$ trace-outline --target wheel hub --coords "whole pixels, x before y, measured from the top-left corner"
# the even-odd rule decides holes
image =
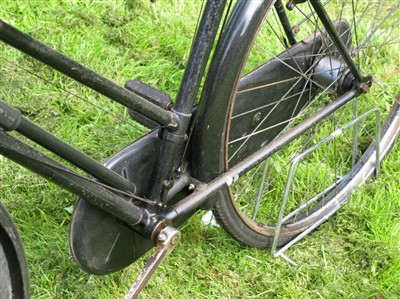
[[[296,116],[308,105],[321,89],[331,86],[339,93],[343,93],[352,86],[354,79],[351,74],[337,56],[340,56],[332,43],[326,40],[325,32],[321,31],[311,35],[302,41],[284,51],[241,78],[236,97],[230,125],[228,154],[230,167],[256,151],[274,139],[290,122]],[[350,48],[352,37],[350,33],[350,26],[348,22],[343,20],[333,22],[335,27],[345,43]],[[315,56],[323,57],[316,63]],[[258,121],[258,115],[263,116]],[[330,53],[325,56],[321,53]]]

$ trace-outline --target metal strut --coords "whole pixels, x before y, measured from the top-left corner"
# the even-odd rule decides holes
[[[147,283],[157,268],[161,263],[171,252],[177,244],[180,238],[181,233],[176,229],[172,227],[168,226],[161,230],[157,237],[157,246],[156,250],[144,267],[131,287],[128,292],[124,297],[124,299],[132,299],[137,298],[139,294],[144,287]]]

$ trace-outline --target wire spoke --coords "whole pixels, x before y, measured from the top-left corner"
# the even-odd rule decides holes
[[[257,41],[253,46],[254,51],[262,58],[258,61],[250,58],[246,66],[243,85],[236,93],[240,98],[240,105],[236,111],[232,109],[231,119],[235,119],[235,126],[240,129],[242,121],[246,131],[232,133],[226,143],[228,149],[227,166],[245,156],[253,150],[253,144],[262,144],[263,139],[278,138],[285,135],[287,131],[311,116],[338,97],[336,93],[342,78],[335,76],[323,87],[318,83],[321,79],[320,74],[346,72],[346,67],[330,37],[321,26],[318,16],[312,12],[312,6],[309,2],[295,6],[293,18],[302,17],[292,28],[305,26],[304,33],[310,45],[310,54],[297,54],[281,40],[282,28],[270,24],[277,21],[276,14],[267,24],[272,42]],[[399,7],[400,3],[351,0],[344,0],[340,4],[330,0],[329,9],[335,10],[333,21],[340,26],[340,33],[348,48],[363,73],[372,74],[375,78],[369,94],[353,100],[353,105],[347,105],[342,107],[274,154],[256,168],[257,175],[252,171],[243,177],[243,181],[240,185],[247,189],[254,185],[254,192],[245,192],[241,188],[239,194],[235,193],[235,198],[239,203],[241,195],[245,198],[240,209],[249,220],[256,222],[258,226],[268,228],[274,225],[279,210],[287,175],[295,156],[306,150],[373,107],[380,104],[376,95],[383,94],[395,102],[391,89],[400,85],[395,64],[391,65],[383,56],[382,62],[395,74],[382,72],[375,76],[375,67],[372,63],[375,53],[382,53],[384,48],[390,46],[394,48],[399,45],[398,28],[400,18],[393,18]],[[343,132],[338,139],[334,138],[326,144],[315,155],[311,155],[298,165],[299,178],[294,178],[286,212],[293,211],[290,218],[284,221],[284,226],[301,221],[320,209],[335,196],[335,190],[357,163],[363,163],[362,155],[367,145],[377,140],[372,117],[362,123],[357,123],[347,132]],[[263,82],[259,75],[267,70],[271,61],[282,65],[275,70],[294,74],[286,77],[283,75],[274,81],[268,77]],[[335,57],[326,62],[327,67],[318,74],[314,69],[322,57]],[[265,113],[259,122],[251,126],[247,124],[253,115],[261,110]],[[269,99],[259,106],[252,104],[246,109],[246,96],[261,102],[263,96]],[[254,76],[261,84],[251,84],[253,71],[248,69],[258,70]],[[307,67],[298,65],[303,59],[311,62]],[[321,40],[323,47],[317,48],[317,38]],[[314,27],[312,33],[307,33],[309,27]],[[378,69],[381,61],[375,60]],[[394,50],[389,47],[384,52]],[[290,21],[292,12],[288,12]]]

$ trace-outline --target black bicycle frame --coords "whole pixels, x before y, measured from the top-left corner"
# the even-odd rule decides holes
[[[170,179],[180,145],[188,140],[186,135],[191,117],[191,113],[211,50],[224,13],[226,0],[208,0],[205,6],[192,48],[174,108],[169,110],[159,106],[103,77],[60,53],[52,49],[0,20],[0,39],[12,46],[81,83],[119,103],[138,112],[163,126],[162,145],[153,172],[147,197],[160,203],[160,197],[165,181]],[[148,222],[148,210],[131,204],[124,198],[110,191],[108,186],[133,194],[135,186],[128,181],[76,149],[25,119],[17,109],[9,106],[5,102],[0,102],[0,133],[0,153],[27,168],[39,174],[115,216],[137,230],[144,231],[138,224],[145,226]],[[105,185],[85,179],[71,170],[5,132],[13,130],[17,131],[69,161],[93,176]]]
[[[194,193],[169,208],[164,208],[162,195],[165,187],[168,191],[173,184],[172,174],[181,158],[179,154],[182,147],[189,140],[187,135],[192,115],[192,111],[217,32],[222,22],[226,0],[208,0],[205,6],[174,107],[170,110],[150,102],[144,98],[112,82],[5,23],[0,21],[0,39],[7,43],[83,84],[162,125],[162,142],[145,197],[138,199],[147,202],[151,201],[152,205],[135,205],[126,200],[127,197],[138,198],[134,195],[135,185],[54,136],[36,126],[23,117],[18,110],[0,101],[0,139],[0,153],[29,169],[41,175],[127,223],[130,227],[149,237],[157,225],[164,218],[173,221],[183,215],[188,214],[206,202],[208,198],[224,186],[233,182],[237,176],[264,159],[315,123],[326,117],[339,106],[343,105],[359,94],[359,90],[352,89],[301,126],[294,128],[289,134],[272,142],[208,184],[199,183]],[[74,164],[91,175],[100,182],[89,180],[85,178],[5,132],[15,130]],[[242,18],[241,22],[251,23],[252,18],[264,15],[265,10],[260,7]],[[156,212],[158,217],[149,217]],[[116,195],[122,191],[123,195]]]

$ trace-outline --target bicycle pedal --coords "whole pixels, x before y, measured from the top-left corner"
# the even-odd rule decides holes
[[[176,229],[172,227],[168,226],[161,230],[157,237],[157,246],[156,250],[150,258],[144,267],[138,275],[135,281],[129,290],[124,297],[124,299],[132,299],[137,298],[139,294],[144,287],[150,279],[154,272],[164,259],[168,256],[178,243],[181,233]]]

